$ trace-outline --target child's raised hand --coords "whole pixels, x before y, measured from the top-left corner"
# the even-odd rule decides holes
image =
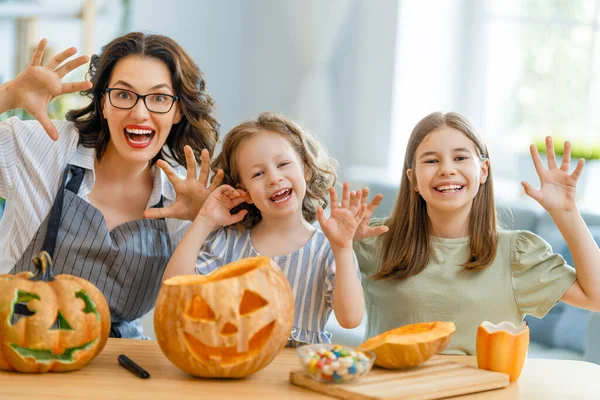
[[[327,219],[321,206],[317,208],[317,219],[324,233],[333,247],[346,248],[351,248],[353,238],[358,227],[364,216],[367,206],[361,201],[362,195],[362,190],[350,192],[348,183],[346,181],[343,186],[342,198],[342,202],[338,203],[337,195],[333,187],[329,188],[331,203],[331,216]]]
[[[527,195],[533,198],[549,212],[556,211],[573,211],[576,207],[576,184],[582,172],[584,164],[584,159],[580,159],[573,173],[569,175],[571,144],[567,141],[564,145],[563,158],[560,167],[557,166],[552,138],[549,135],[546,139],[546,148],[548,169],[545,168],[538,152],[534,145],[529,146],[533,162],[541,183],[541,187],[539,190],[535,189],[527,182],[521,182]]]
[[[176,192],[176,201],[168,207],[162,208],[154,208],[145,210],[143,214],[144,218],[175,218],[183,220],[194,220],[198,214],[204,203],[213,191],[219,186],[223,179],[223,170],[218,170],[211,184],[207,188],[210,168],[210,156],[207,149],[203,149],[201,153],[201,165],[199,178],[196,178],[197,165],[195,156],[190,146],[186,145],[184,149],[186,160],[187,173],[185,179],[181,179],[170,165],[163,160],[157,161],[157,165],[162,169],[173,186]]]
[[[231,209],[248,200],[249,198],[246,192],[242,190],[234,188],[228,185],[222,185],[215,189],[207,198],[198,214],[198,218],[202,218],[214,227],[225,226],[233,224],[241,221],[247,213],[247,210],[242,210],[235,214],[230,213]]]
[[[367,238],[380,235],[388,231],[388,227],[384,225],[374,227],[370,227],[369,224],[371,218],[374,212],[380,204],[383,198],[383,194],[377,193],[366,207],[363,218],[355,232],[353,241],[360,241]],[[366,204],[369,193],[369,189],[367,187],[363,187],[361,192],[362,203]]]

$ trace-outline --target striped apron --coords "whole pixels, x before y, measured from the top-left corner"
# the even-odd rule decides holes
[[[77,195],[86,170],[78,166],[67,165],[59,191],[48,216],[42,223],[38,231],[11,272],[11,274],[34,269],[31,259],[43,249],[49,253],[53,261],[55,276],[62,273],[81,277],[93,283],[106,296],[111,312],[111,337],[136,338],[143,338],[143,332],[138,319],[153,308],[161,282],[162,276],[172,252],[172,247],[166,224],[164,219],[145,219],[128,222],[118,226],[109,232],[102,213]],[[162,195],[160,202],[153,207],[162,207]],[[67,181],[69,174],[71,179]]]

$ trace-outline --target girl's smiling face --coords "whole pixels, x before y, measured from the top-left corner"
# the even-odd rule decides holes
[[[291,145],[281,134],[268,131],[263,131],[253,135],[240,145],[236,152],[236,168],[241,181],[241,185],[248,193],[253,204],[259,209],[263,218],[273,217],[278,218],[297,214],[302,215],[302,205],[306,192],[306,182],[304,162]]]
[[[159,152],[165,143],[173,125],[181,121],[181,114],[177,100],[169,112],[162,114],[150,112],[146,107],[143,100],[139,99],[132,109],[120,109],[112,106],[107,92],[102,99],[102,108],[103,116],[107,121],[110,132],[110,140],[106,152],[116,152],[121,158],[131,162],[147,162],[153,159]],[[108,87],[127,90],[142,95],[151,94],[175,95],[170,70],[164,62],[154,58],[132,55],[119,60],[112,71]],[[155,97],[160,100],[167,97]],[[114,96],[120,95],[115,91]],[[151,99],[147,98],[149,105]]]
[[[413,169],[407,169],[407,175],[412,183],[413,188],[422,196],[427,205],[428,212],[432,210],[447,211],[470,210],[473,200],[479,191],[480,185],[486,182],[489,164],[489,160],[482,160],[479,156],[475,143],[459,130],[447,126],[443,126],[428,134],[419,145],[416,150]]]

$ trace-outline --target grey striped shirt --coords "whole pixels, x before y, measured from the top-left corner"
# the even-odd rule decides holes
[[[20,258],[48,214],[53,203],[66,165],[70,164],[82,167],[87,170],[78,196],[87,202],[95,182],[94,164],[95,156],[95,149],[78,146],[79,135],[73,123],[64,121],[53,121],[60,135],[57,143],[51,140],[37,121],[22,121],[14,117],[4,122],[0,122],[0,197],[7,199],[5,212],[0,222],[0,273],[8,273]],[[165,208],[174,202],[176,195],[174,189],[160,168],[154,167],[154,185],[147,207],[155,205],[163,195]],[[165,220],[174,247],[179,242],[189,227],[190,222],[169,218]],[[184,168],[179,165],[176,169],[180,176],[185,176]]]
[[[290,254],[271,258],[279,265],[288,279],[292,288],[295,300],[295,310],[294,321],[288,346],[295,346],[300,343],[331,343],[331,334],[325,331],[326,322],[332,310],[335,279],[335,261],[329,242],[322,231],[317,228],[310,240],[299,249]],[[198,257],[196,269],[196,274],[207,274],[224,265],[241,259],[260,255],[253,247],[250,236],[250,230],[239,231],[235,229],[221,228],[212,232],[207,239]],[[357,262],[355,257],[355,269],[360,280],[360,275]]]

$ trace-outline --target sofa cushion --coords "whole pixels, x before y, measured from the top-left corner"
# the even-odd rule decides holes
[[[565,304],[565,307],[561,316],[558,320],[557,325],[554,331],[554,342],[556,347],[573,350],[581,354],[585,354],[586,335],[587,337],[588,330],[590,311],[578,308]]]
[[[497,216],[499,224],[503,229],[514,230],[527,230],[535,233],[537,231],[537,227],[539,216],[539,210],[528,208],[511,207],[497,206]]]
[[[555,332],[558,326],[560,318],[561,318],[566,305],[559,301],[541,320],[531,315],[526,315],[525,319],[530,329],[530,340],[552,347],[556,347],[555,340]]]

